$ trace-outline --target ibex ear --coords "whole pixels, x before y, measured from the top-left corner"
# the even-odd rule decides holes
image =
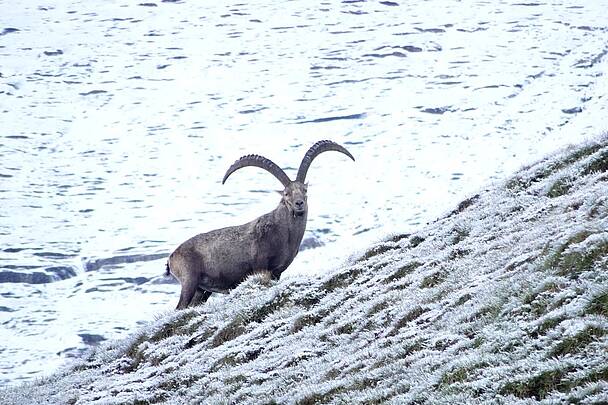
[[[304,186],[305,191],[309,190],[308,189],[308,183],[305,183]]]

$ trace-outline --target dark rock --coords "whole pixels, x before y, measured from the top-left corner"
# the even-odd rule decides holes
[[[54,266],[46,268],[42,271],[29,272],[4,270],[5,271],[0,272],[0,283],[16,283],[39,284],[49,283],[62,280],[76,276],[76,271],[74,268],[67,266]],[[22,271],[28,267],[40,268],[36,266],[23,266]]]
[[[81,93],[79,93],[80,95],[85,96],[99,94],[103,93],[107,93],[107,91],[105,90],[90,90],[92,91]]]
[[[342,116],[324,117],[310,120],[300,121],[296,122],[299,124],[306,123],[322,123],[337,120],[362,119],[366,117],[366,113],[359,113],[355,114]]]
[[[439,115],[443,114],[448,111],[453,111],[451,106],[444,106],[446,107],[442,107],[426,108],[422,109],[421,112],[433,114],[437,114]]]
[[[52,51],[44,51],[44,54],[48,56],[55,56],[62,55],[63,53],[63,51],[59,49],[58,50]]]
[[[324,244],[314,236],[313,236],[303,239],[300,245],[299,251],[308,250],[306,249],[311,249],[323,246]]]
[[[421,52],[422,50],[422,48],[414,46],[408,45],[404,45],[406,46],[402,46],[401,48],[409,52]]]
[[[82,338],[84,344],[91,345],[96,345],[103,341],[108,340],[104,336],[95,334],[81,333],[77,335]]]
[[[16,283],[39,284],[49,283],[55,281],[54,277],[42,272],[25,273],[9,271],[2,271],[0,274],[0,283]]]
[[[366,57],[370,57],[383,58],[392,56],[399,57],[406,57],[407,55],[401,52],[397,51],[394,52],[385,54],[371,53],[373,54],[365,54],[362,56]]]
[[[445,31],[444,29],[438,28],[430,28],[426,29],[418,28],[416,27],[415,29],[420,32],[437,33],[444,33]]]
[[[10,26],[9,28],[5,28],[0,32],[0,36],[5,35],[11,33],[17,32],[20,30],[16,28],[11,28]]]
[[[582,112],[582,108],[580,107],[574,107],[572,108],[566,109],[562,109],[562,112],[568,114],[574,114]]]
[[[67,254],[52,252],[35,252],[37,253],[33,253],[33,255],[46,258],[55,259],[65,259],[77,256],[73,254]]]
[[[16,253],[27,249],[25,248],[5,248],[3,251],[7,253]]]

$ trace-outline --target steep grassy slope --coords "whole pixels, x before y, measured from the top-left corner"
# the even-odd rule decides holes
[[[263,275],[253,276],[229,295],[198,308],[167,314],[125,341],[103,345],[75,367],[36,383],[0,391],[1,403],[226,403],[405,403],[546,402],[600,403],[608,398],[608,140],[606,136],[598,142],[565,151],[522,170],[509,180],[462,202],[454,211],[412,235],[398,235],[374,246],[335,273],[319,279],[291,278],[274,284]]]

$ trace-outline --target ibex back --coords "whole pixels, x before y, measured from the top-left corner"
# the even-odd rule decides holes
[[[305,154],[297,173],[296,180],[292,181],[279,166],[268,159],[258,155],[249,155],[241,157],[229,168],[224,177],[222,183],[235,171],[246,166],[254,166],[262,168],[274,175],[284,186],[280,203],[274,210],[246,224],[218,229],[195,236],[181,244],[170,256],[167,265],[167,271],[174,275],[181,283],[181,293],[177,310],[205,302],[213,292],[225,293],[234,288],[248,276],[257,271],[269,271],[273,279],[278,280],[283,272],[292,262],[297,254],[305,231],[307,218],[307,187],[305,177],[313,159],[321,153],[328,151],[337,151],[349,156],[354,162],[354,158],[343,146],[328,140],[316,142]]]

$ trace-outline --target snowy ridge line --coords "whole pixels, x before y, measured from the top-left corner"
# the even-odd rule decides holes
[[[123,341],[105,342],[59,373],[35,382],[0,390],[0,403],[31,403],[110,404],[133,403],[306,403],[605,403],[608,399],[608,200],[608,137],[560,152],[517,172],[514,176],[475,195],[438,220],[411,234],[396,235],[375,245],[335,273],[314,278],[300,276],[273,282],[262,274],[249,278],[229,295],[195,308],[164,314]]]

